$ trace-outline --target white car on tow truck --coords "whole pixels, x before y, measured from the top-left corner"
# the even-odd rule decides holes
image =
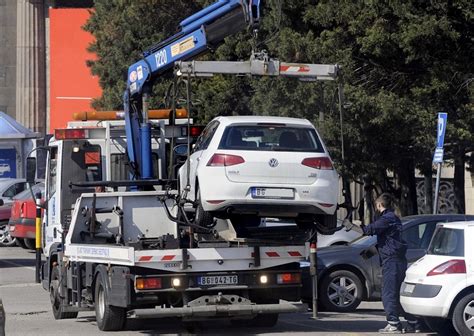
[[[474,240],[474,221],[438,224],[427,253],[424,257],[412,265],[407,271],[405,280],[401,288],[401,303],[405,311],[416,316],[422,316],[431,329],[442,334],[454,334],[453,326],[459,334],[463,336],[474,334],[474,245],[469,243]]]
[[[225,117],[219,116],[210,122],[197,141],[188,160],[179,170],[179,185],[182,192],[187,190],[189,199],[195,201],[197,221],[206,227],[214,218],[230,218],[235,226],[258,226],[262,217],[294,218],[297,224],[316,222],[322,232],[336,228],[336,212],[339,186],[338,182],[339,178],[328,152],[315,127],[307,119],[263,116],[237,116]]]

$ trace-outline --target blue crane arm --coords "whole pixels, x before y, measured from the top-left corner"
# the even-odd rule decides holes
[[[173,68],[175,62],[187,60],[204,53],[209,49],[214,48],[226,37],[234,34],[248,27],[256,28],[260,18],[260,0],[219,0],[180,22],[180,31],[176,34],[144,52],[144,58],[130,66],[128,70],[127,85],[124,95],[124,107],[126,126],[128,153],[133,179],[143,179],[152,178],[150,125],[143,111],[145,102],[140,101],[147,96],[150,91],[154,80],[162,74]]]
[[[142,92],[144,84],[172,68],[175,62],[190,59],[204,52],[220,43],[226,37],[243,30],[246,26],[258,24],[259,16],[259,0],[253,0],[249,2],[238,0],[219,0],[195,14],[180,22],[180,32],[160,43],[144,53],[144,58],[129,67],[127,84],[131,97]]]

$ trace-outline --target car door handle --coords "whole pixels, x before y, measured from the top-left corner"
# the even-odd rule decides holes
[[[200,161],[200,160],[199,156],[196,160],[196,161]]]

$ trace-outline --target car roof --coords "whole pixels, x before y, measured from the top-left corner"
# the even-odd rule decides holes
[[[468,221],[458,221],[446,223],[442,223],[442,226],[448,228],[452,228],[463,229],[468,226],[474,226],[474,220],[470,220]]]
[[[456,214],[421,214],[419,215],[414,215],[402,217],[401,219],[403,223],[412,223],[420,221],[448,221],[450,222],[457,221],[474,220],[474,215]]]
[[[219,116],[213,120],[217,120],[224,125],[228,125],[236,123],[280,123],[300,125],[309,126],[314,127],[307,119],[284,117],[268,116]]]

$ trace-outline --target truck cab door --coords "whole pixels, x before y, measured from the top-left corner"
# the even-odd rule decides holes
[[[48,154],[46,173],[46,196],[45,194],[46,207],[43,218],[43,249],[45,254],[49,256],[49,250],[52,244],[56,242],[61,242],[61,238],[58,230],[61,230],[59,211],[58,212],[60,199],[57,191],[60,186],[60,174],[61,176],[59,161],[59,150],[58,146],[52,146],[52,147]]]

